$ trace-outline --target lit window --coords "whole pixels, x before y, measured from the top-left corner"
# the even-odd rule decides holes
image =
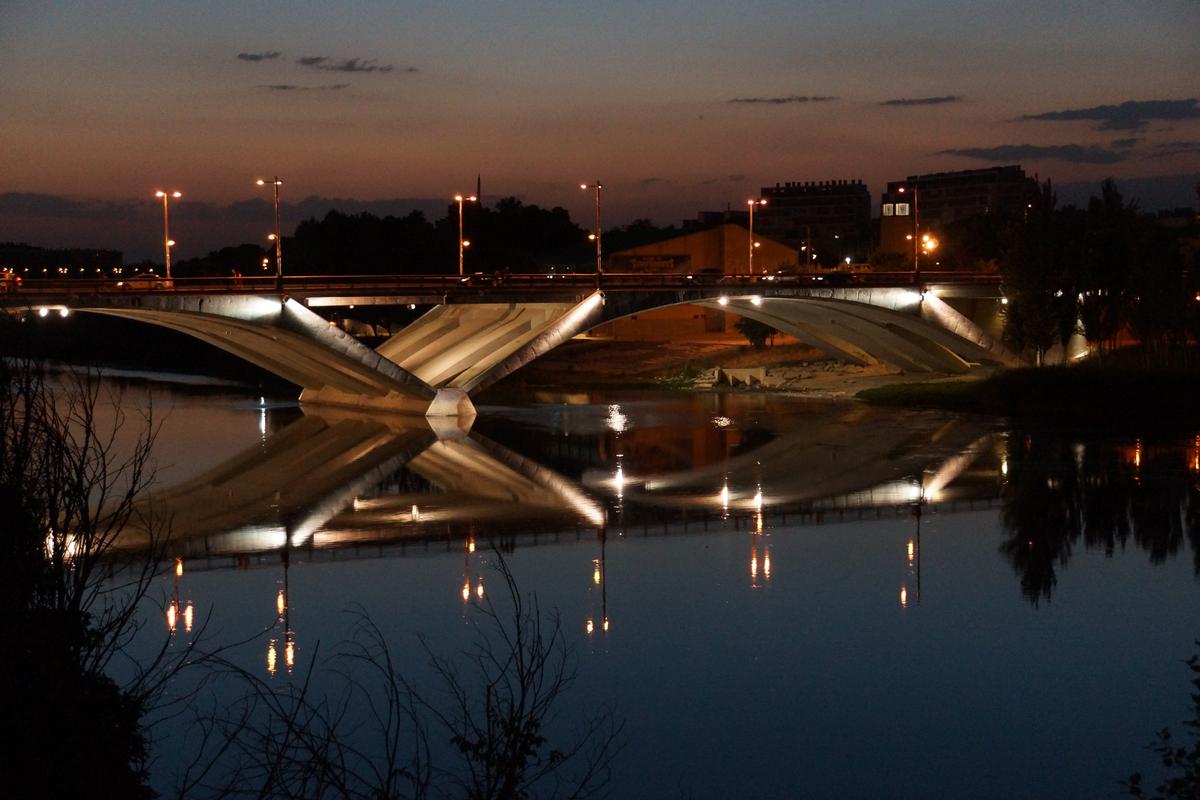
[[[895,203],[895,214],[898,216],[905,216],[909,214],[909,203]]]
[[[894,205],[890,203],[886,203],[882,205],[882,216],[892,216],[894,212]]]

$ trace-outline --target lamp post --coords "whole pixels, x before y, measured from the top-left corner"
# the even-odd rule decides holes
[[[171,191],[155,190],[155,197],[161,198],[163,207],[164,221],[164,247],[166,280],[171,281],[171,247],[176,243],[169,237],[169,217],[168,204],[170,198],[178,199],[182,196],[181,192],[174,190]]]
[[[913,250],[914,282],[919,285],[920,283],[920,264],[919,257],[920,251],[919,222],[919,187],[915,180],[912,188],[913,204],[913,233],[912,237],[913,243]],[[897,189],[900,194],[906,192],[906,187],[902,186]]]
[[[748,270],[749,274],[753,274],[753,260],[755,244],[753,237],[753,227],[754,211],[756,206],[765,206],[768,200],[761,198],[757,199],[748,199],[747,203],[749,207],[749,234],[748,257]]]
[[[594,189],[594,233],[588,237],[594,240],[596,249],[596,259],[595,272],[598,277],[604,272],[602,268],[601,215],[600,211],[601,191],[604,185],[598,180],[592,184],[580,183],[581,190]]]
[[[276,175],[270,182],[273,186],[274,202],[274,229],[273,240],[275,244],[276,268],[276,281],[278,286],[282,288],[282,259],[280,225],[280,211],[279,200],[281,181]],[[256,185],[262,186],[269,182],[262,179],[256,179]]]
[[[475,196],[469,196],[465,197],[460,194],[455,194],[454,199],[458,207],[458,267],[460,276],[464,274],[464,249],[469,243],[464,240],[463,235],[463,210],[464,202],[476,202],[478,198]]]

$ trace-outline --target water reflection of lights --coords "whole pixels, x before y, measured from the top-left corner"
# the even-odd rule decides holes
[[[280,590],[277,595],[276,600],[276,608],[277,614],[281,619],[286,608],[286,600],[284,591]]]
[[[730,496],[727,480],[723,485],[719,497],[722,508],[724,512],[728,513],[729,508]]]
[[[181,577],[184,571],[183,562],[182,558],[177,557],[175,561],[175,577]]]
[[[588,636],[592,635],[595,630],[595,597],[594,590],[599,587],[599,608],[602,632],[607,633],[609,629],[609,621],[607,607],[606,550],[607,529],[601,528],[597,530],[600,546],[599,558],[592,559],[592,568],[591,583],[588,589],[588,594],[593,605],[591,614],[586,618],[585,629]]]
[[[761,512],[763,505],[763,496],[761,487],[758,487],[753,498],[753,507],[756,512]]]
[[[277,662],[276,639],[270,639],[266,659],[268,673],[273,676],[276,672]]]
[[[471,560],[476,551],[476,543],[473,536],[468,538],[465,546],[463,572],[463,583],[460,593],[463,603],[470,602],[472,595],[472,579]],[[482,574],[477,579],[474,593],[478,600],[482,601],[485,596],[485,591]]]
[[[623,499],[623,496],[625,484],[625,478],[622,465],[618,464],[613,480],[613,485],[617,493],[617,499]]]
[[[907,587],[901,587],[899,597],[901,607],[907,607],[908,599]]]
[[[626,431],[628,422],[628,418],[622,411],[620,405],[616,404],[608,405],[607,425],[613,432],[620,433]]]

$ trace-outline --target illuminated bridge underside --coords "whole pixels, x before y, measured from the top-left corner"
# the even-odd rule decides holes
[[[381,345],[376,352],[432,386],[451,387],[473,392],[493,382],[507,372],[500,367],[507,358],[538,340],[553,336],[561,320],[569,315],[573,305],[566,303],[488,303],[465,305],[439,305]]]
[[[420,414],[466,416],[475,413],[469,399],[462,390],[435,388],[354,339],[295,301],[242,296],[222,298],[182,296],[156,299],[154,307],[135,306],[81,307],[81,311],[106,314],[166,327],[192,336],[231,353],[302,387],[301,401],[307,403],[372,408]]]
[[[576,294],[577,301],[484,303],[460,302],[438,305],[373,351],[335,327],[296,300],[278,296],[226,295],[177,295],[112,297],[77,305],[78,310],[114,315],[171,328],[215,345],[302,387],[301,402],[444,416],[473,416],[470,397],[577,335],[620,318],[673,305],[690,304],[725,310],[768,324],[839,359],[857,364],[885,363],[907,372],[963,373],[979,363],[1014,363],[1018,360],[985,335],[977,325],[928,291],[924,296],[910,288],[778,288],[766,283],[753,287],[762,294],[726,295],[717,287]]]

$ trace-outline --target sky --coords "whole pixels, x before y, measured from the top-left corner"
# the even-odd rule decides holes
[[[281,176],[287,228],[311,210],[336,206],[378,210],[433,209],[455,192],[472,191],[480,174],[485,199],[511,195],[545,206],[562,205],[586,225],[592,207],[579,182],[603,181],[605,226],[645,216],[663,224],[738,204],[774,182],[862,178],[876,199],[887,181],[918,173],[1015,163],[1059,185],[1070,200],[1109,175],[1129,184],[1144,207],[1194,205],[1200,158],[1200,2],[771,2],[571,2],[476,1],[408,2],[43,2],[0,0],[0,238],[44,245],[117,246],[136,258],[155,253],[154,188],[179,189],[179,257],[244,240],[271,223],[256,177]]]

